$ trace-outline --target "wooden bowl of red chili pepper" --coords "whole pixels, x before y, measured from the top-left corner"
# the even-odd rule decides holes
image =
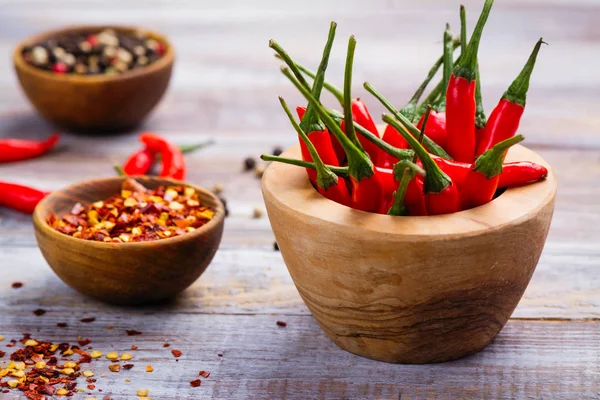
[[[45,32],[25,40],[18,45],[13,54],[14,67],[23,90],[37,111],[46,119],[59,126],[73,131],[92,132],[106,132],[127,130],[139,124],[159,102],[165,92],[170,80],[174,58],[174,51],[167,39],[159,33],[143,30],[144,34],[160,45],[162,55],[156,61],[142,67],[129,70],[119,74],[79,74],[43,69],[25,60],[23,55],[24,50],[40,43],[45,43],[56,38],[72,35],[82,36],[108,29],[124,34],[131,35],[142,30],[138,28],[123,26],[76,26]]]
[[[422,217],[399,217],[364,212],[341,205],[322,196],[311,185],[304,170],[287,164],[272,163],[263,174],[262,189],[269,218],[282,255],[300,295],[326,334],[343,349],[368,358],[397,363],[425,363],[452,360],[477,352],[490,343],[506,323],[522,296],[534,271],[543,247],[553,214],[556,182],[551,170],[545,180],[530,185],[510,188],[488,204],[456,213]],[[507,161],[525,160],[548,166],[540,156],[522,146],[516,146],[508,152]],[[284,155],[293,158],[300,158],[300,150],[297,145]]]
[[[124,176],[83,182],[52,193],[39,203],[33,214],[36,239],[43,255],[50,266],[64,282],[79,292],[109,303],[129,305],[161,301],[173,297],[191,285],[205,270],[213,258],[221,241],[224,223],[224,207],[220,200],[210,191],[195,186],[157,177],[135,177],[136,181],[151,190],[161,186],[181,186],[194,189],[201,204],[214,212],[210,220],[195,230],[177,236],[142,242],[105,242],[81,239],[58,231],[49,225],[48,219],[53,215],[59,218],[72,213],[73,207],[78,203],[85,207],[120,193]]]

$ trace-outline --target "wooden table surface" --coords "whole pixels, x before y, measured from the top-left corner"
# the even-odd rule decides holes
[[[405,102],[441,50],[441,33],[446,20],[458,28],[458,1],[328,1],[281,2],[277,0],[245,1],[86,1],[3,1],[0,16],[0,53],[5,55],[0,65],[0,137],[43,137],[54,129],[37,116],[20,90],[9,59],[12,48],[25,36],[62,25],[81,23],[134,23],[166,32],[176,47],[177,59],[171,86],[162,103],[138,130],[121,135],[85,137],[66,133],[60,150],[38,160],[0,166],[0,178],[53,190],[86,179],[111,176],[113,162],[122,161],[137,145],[137,132],[148,129],[163,133],[178,143],[192,143],[214,138],[216,144],[189,157],[189,181],[207,187],[223,184],[230,211],[221,248],[205,274],[176,300],[160,306],[129,308],[108,306],[85,297],[67,287],[50,270],[36,246],[30,217],[0,208],[0,334],[8,340],[28,332],[38,339],[74,343],[79,335],[90,339],[97,350],[123,352],[135,344],[134,369],[111,374],[106,358],[91,364],[99,377],[96,389],[77,398],[136,399],[136,389],[149,388],[152,399],[363,399],[600,399],[600,116],[600,71],[597,67],[600,48],[600,4],[592,0],[497,0],[484,35],[481,52],[483,92],[488,113],[516,74],[540,35],[551,44],[542,49],[531,85],[528,108],[521,125],[528,146],[538,151],[555,169],[559,184],[555,215],[543,255],[521,303],[499,337],[483,352],[458,361],[435,365],[393,365],[360,358],[337,348],[323,333],[299,297],[279,253],[273,250],[273,237],[267,217],[252,219],[253,208],[263,208],[258,179],[242,170],[243,158],[295,143],[295,137],[277,102],[277,95],[283,95],[291,104],[301,99],[281,75],[266,41],[274,37],[303,63],[317,64],[330,19],[339,22],[338,41],[330,65],[330,78],[340,85],[346,37],[353,32],[358,39],[354,93],[366,98],[375,116],[383,110],[359,86],[367,78],[397,104]],[[482,1],[466,1],[471,28]],[[212,373],[197,389],[189,386],[201,369]],[[175,347],[184,353],[177,363],[169,351]],[[125,329],[142,330],[142,336],[126,336]],[[48,312],[39,318],[31,312],[40,307]],[[10,287],[15,280],[25,283],[21,290]],[[94,323],[80,323],[84,317],[95,317]],[[0,394],[1,399],[21,398],[12,394]],[[56,328],[56,322],[67,322],[68,328]],[[287,328],[277,327],[276,321],[287,321]],[[145,373],[145,365],[152,365],[155,372]]]

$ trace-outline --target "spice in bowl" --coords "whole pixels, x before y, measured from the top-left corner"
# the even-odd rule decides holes
[[[59,219],[52,215],[48,218],[47,222],[51,227],[59,232],[76,238],[104,242],[119,243],[142,242],[170,238],[192,232],[206,224],[214,215],[214,211],[202,205],[197,192],[193,188],[182,186],[161,186],[152,190],[146,188],[134,180],[128,179],[123,182],[122,189],[120,193],[105,200],[100,200],[87,206],[77,203],[69,214]]]
[[[104,29],[103,31],[86,34],[70,34],[48,39],[38,43],[25,47],[22,54],[26,62],[41,69],[52,71],[59,74],[98,75],[116,75],[149,65],[161,58],[165,51],[165,46],[161,43],[140,30],[128,33],[122,31],[118,32],[112,29]]]

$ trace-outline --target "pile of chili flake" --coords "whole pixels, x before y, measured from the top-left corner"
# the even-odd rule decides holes
[[[209,208],[202,205],[196,191],[192,188],[184,186],[161,186],[151,191],[134,180],[128,179],[123,182],[121,193],[105,200],[95,202],[87,206],[77,203],[69,214],[59,219],[52,215],[48,218],[48,224],[57,231],[73,237],[88,240],[117,243],[140,242],[164,239],[181,235],[191,232],[201,227],[213,218],[214,212]]]

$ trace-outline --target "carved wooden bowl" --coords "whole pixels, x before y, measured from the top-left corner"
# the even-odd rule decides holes
[[[161,99],[169,83],[174,60],[174,51],[166,38],[158,33],[144,30],[147,35],[163,44],[166,52],[161,58],[148,66],[130,71],[120,75],[94,75],[58,74],[38,68],[27,63],[22,56],[23,47],[34,44],[49,38],[72,33],[86,33],[100,31],[109,27],[119,32],[134,32],[136,27],[114,26],[77,26],[46,32],[23,41],[16,48],[13,54],[14,67],[23,90],[32,104],[43,117],[57,125],[74,131],[93,132],[122,131],[136,126],[145,118]]]
[[[86,205],[119,193],[124,177],[116,177],[83,182],[52,193],[39,203],[33,215],[36,238],[43,256],[54,271],[67,285],[84,294],[109,303],[130,305],[160,301],[175,296],[193,283],[205,270],[212,260],[220,244],[224,223],[224,209],[220,200],[209,191],[192,185],[185,184],[197,190],[201,203],[216,211],[213,219],[195,231],[171,238],[147,242],[125,243],[108,243],[78,239],[55,231],[46,222],[51,212],[59,218],[68,213],[76,202]],[[173,185],[182,183],[155,177],[136,177],[136,180],[148,188],[155,188],[160,185]]]
[[[508,320],[523,295],[541,254],[551,221],[557,184],[553,173],[541,157],[522,146],[514,146],[509,153],[506,161],[528,160],[545,165],[550,171],[547,180],[526,186],[510,188],[487,205],[448,215],[420,217],[393,217],[354,210],[324,198],[313,189],[303,168],[276,163],[269,166],[262,179],[262,189],[270,221],[286,265],[302,298],[326,334],[343,349],[364,357],[395,363],[432,363],[456,359],[479,351],[491,342]],[[300,152],[298,145],[285,153],[287,157],[300,158]]]

